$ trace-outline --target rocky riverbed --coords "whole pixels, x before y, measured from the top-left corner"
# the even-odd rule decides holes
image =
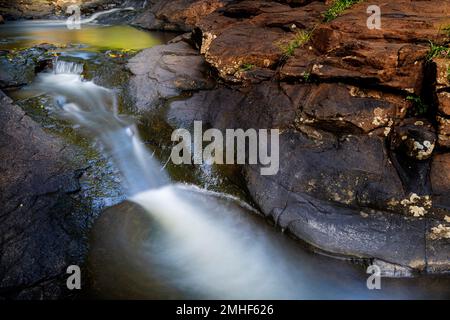
[[[151,30],[169,30],[182,34],[171,41],[122,58],[118,64],[122,78],[117,82],[129,108],[145,121],[155,109],[171,128],[190,127],[195,119],[222,130],[237,128],[280,128],[280,172],[274,176],[261,176],[257,164],[233,168],[230,179],[238,182],[241,196],[246,197],[276,226],[324,253],[379,264],[386,275],[441,274],[450,272],[450,80],[448,76],[450,34],[444,30],[450,25],[450,3],[441,1],[398,1],[382,4],[382,29],[367,29],[367,2],[356,3],[329,21],[325,21],[333,1],[266,1],[186,0],[166,1],[152,0],[131,15],[123,13],[125,22]],[[82,264],[86,251],[86,235],[99,210],[107,206],[96,207],[83,196],[80,179],[86,171],[88,159],[79,155],[78,146],[45,131],[7,97],[2,95],[0,160],[3,176],[0,181],[2,210],[0,227],[1,233],[0,296],[18,298],[54,298],[68,295],[62,290],[66,264]],[[1,89],[8,91],[31,82],[36,74],[51,63],[50,48],[39,46],[14,56],[8,51],[1,56]],[[36,1],[29,5],[0,3],[1,15],[7,19],[55,17],[64,9],[63,5],[47,4],[37,11]],[[133,3],[117,1],[87,1],[84,13]],[[98,73],[92,71],[104,85],[118,80],[107,67]]]

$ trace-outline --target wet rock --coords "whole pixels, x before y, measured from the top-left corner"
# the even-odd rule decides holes
[[[52,57],[48,54],[48,50],[56,48],[53,45],[43,44],[38,46],[20,51],[4,51],[0,52],[0,89],[20,86],[31,83],[35,76],[36,72],[42,71],[47,65],[51,64]]]
[[[344,79],[372,85],[376,84],[419,94],[422,88],[425,59],[429,49],[429,40],[438,43],[444,41],[445,35],[439,32],[440,28],[448,22],[447,18],[441,14],[442,10],[446,11],[450,10],[447,3],[443,3],[439,1],[416,2],[412,3],[406,0],[380,4],[382,15],[382,26],[380,30],[375,29],[369,30],[366,25],[367,17],[366,11],[367,7],[366,3],[357,4],[347,10],[345,15],[339,17],[329,23],[319,25],[313,33],[310,45],[296,49],[294,54],[281,69],[281,75],[285,78],[301,78],[306,72],[320,79]]]
[[[127,65],[132,74],[129,85],[129,90],[131,95],[135,100],[135,107],[140,111],[145,110],[147,108],[153,108],[167,99],[180,95],[182,91],[196,90],[209,88],[213,85],[212,81],[207,77],[207,69],[203,59],[188,43],[181,41],[180,42],[159,46],[144,50],[131,59]]]
[[[430,178],[432,186],[434,202],[435,205],[450,209],[450,196],[449,198],[450,190],[450,153],[445,153],[443,154],[437,154],[433,159],[431,167]]]
[[[431,123],[424,119],[409,118],[409,119],[403,121],[400,125],[395,128],[391,141],[391,147],[399,152],[403,152],[409,157],[418,160],[425,160],[431,157],[436,144],[437,137],[434,128]]]
[[[164,1],[160,1],[151,1],[150,5],[133,20],[133,24],[146,29],[155,30],[161,30],[183,32],[191,31],[195,25],[202,17],[207,15],[221,7],[228,1],[224,0],[186,0]]]
[[[426,264],[424,254],[425,250],[424,239],[425,221],[416,219],[410,220],[397,214],[373,211],[366,209],[337,205],[332,202],[315,198],[294,189],[285,188],[284,184],[275,177],[261,177],[258,170],[248,169],[247,174],[250,192],[261,206],[264,213],[270,217],[282,228],[318,248],[337,254],[368,258],[374,257],[414,269],[423,270]]]
[[[65,275],[67,266],[74,264],[81,264],[85,249],[83,240],[87,219],[86,213],[80,213],[81,203],[70,196],[80,189],[78,178],[82,172],[82,166],[76,162],[77,154],[75,150],[58,139],[46,133],[6,96],[0,92],[0,169],[1,173],[0,184],[0,203],[1,207],[0,220],[0,297],[22,299],[52,299],[69,295],[65,288]]]

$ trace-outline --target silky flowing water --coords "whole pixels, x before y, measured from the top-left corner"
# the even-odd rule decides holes
[[[367,275],[363,266],[313,253],[298,241],[292,239],[268,223],[247,202],[224,193],[208,191],[189,184],[180,184],[173,180],[160,161],[153,156],[153,151],[140,138],[141,130],[130,115],[121,114],[115,88],[106,88],[83,78],[84,63],[66,60],[62,54],[54,63],[53,69],[40,73],[32,84],[22,91],[40,95],[50,95],[52,99],[47,107],[61,120],[70,121],[93,142],[97,142],[101,152],[110,158],[120,173],[122,184],[128,200],[119,205],[107,209],[93,227],[88,264],[90,275],[90,287],[84,291],[89,298],[154,298],[321,299],[436,298],[450,298],[450,280],[445,277],[426,276],[401,279],[382,278],[382,290],[368,290],[366,286]],[[82,45],[78,52],[114,49],[142,49],[163,42],[161,35],[144,32],[127,26],[87,25],[78,30],[69,30],[63,25],[46,21],[9,24],[0,28],[3,49],[20,48],[45,42],[62,46],[74,43]]]

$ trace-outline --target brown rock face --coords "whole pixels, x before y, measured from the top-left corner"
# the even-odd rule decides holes
[[[153,1],[145,11],[136,17],[132,24],[134,24],[147,29],[154,30],[154,29],[172,31],[190,31],[201,18],[211,13],[217,9],[223,6],[226,1],[222,0],[176,0],[174,1]]]
[[[439,112],[446,116],[450,116],[450,92],[440,92],[437,94],[438,100],[438,106]]]
[[[441,147],[443,147],[450,148],[450,119],[442,117],[437,117],[438,123],[438,142]]]
[[[348,9],[345,14],[329,23],[319,25],[313,34],[311,42],[311,50],[300,47],[281,70],[282,76],[288,78],[301,78],[305,71],[321,79],[351,79],[355,81],[364,81],[410,92],[420,93],[422,87],[424,60],[429,48],[428,41],[440,42],[444,40],[444,35],[439,33],[441,27],[450,24],[450,3],[439,1],[393,1],[380,4],[382,15],[382,22],[381,29],[369,30],[366,25],[368,16],[366,12],[367,4],[363,2]]]
[[[226,7],[204,18],[197,25],[202,35],[201,53],[205,55],[206,61],[216,68],[221,76],[225,78],[232,76],[242,68],[247,67],[274,68],[279,61],[287,47],[295,40],[296,32],[311,28],[320,21],[321,13],[325,8],[324,3],[313,3],[300,8],[292,8],[286,5],[265,1],[243,1]]]

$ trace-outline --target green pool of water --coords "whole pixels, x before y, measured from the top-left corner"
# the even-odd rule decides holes
[[[113,26],[107,26],[91,24],[87,25],[81,25],[81,29],[69,29],[63,21],[17,21],[0,26],[0,48],[5,49],[22,49],[45,43],[51,44],[61,47],[72,45],[80,45],[86,50],[90,50],[97,51],[110,49],[115,50],[139,50],[157,45],[163,43],[174,36],[156,32],[149,33],[130,26],[123,25]]]

